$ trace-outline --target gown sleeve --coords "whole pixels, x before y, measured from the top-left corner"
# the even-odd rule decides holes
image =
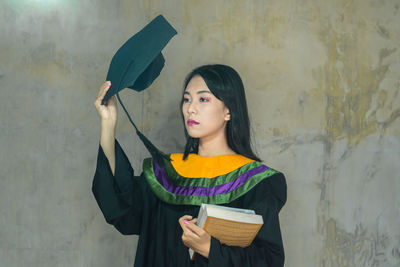
[[[99,146],[96,169],[92,185],[92,191],[97,202],[104,216],[107,223],[114,225],[117,230],[126,235],[133,234],[139,234],[141,225],[141,216],[144,202],[142,186],[140,182],[140,177],[135,176],[129,160],[116,139],[115,141],[115,175],[113,175],[107,158],[101,146]]]
[[[284,252],[279,222],[279,218],[278,213],[286,201],[286,182],[283,174],[279,173],[271,177],[266,179],[253,191],[249,191],[251,201],[256,203],[255,209],[256,213],[263,216],[264,223],[262,227],[253,242],[249,247],[244,248],[232,246],[228,246],[220,243],[217,239],[211,237],[211,242],[208,263],[208,267],[217,267],[238,266],[242,267],[249,266],[282,267],[284,264]]]

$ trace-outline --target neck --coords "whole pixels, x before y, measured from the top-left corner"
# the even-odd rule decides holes
[[[198,155],[207,157],[237,154],[228,146],[226,137],[225,135],[221,135],[212,138],[206,137],[202,138],[199,140],[199,144]]]

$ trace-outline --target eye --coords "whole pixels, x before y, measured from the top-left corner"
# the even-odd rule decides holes
[[[182,102],[185,103],[189,102],[191,100],[187,97],[183,97],[183,98]]]
[[[209,99],[204,97],[200,97],[200,102],[208,102],[209,100]]]

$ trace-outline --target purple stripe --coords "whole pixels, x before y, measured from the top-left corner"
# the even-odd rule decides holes
[[[242,185],[250,178],[253,176],[269,169],[270,168],[264,165],[252,169],[246,172],[234,180],[225,184],[220,185],[213,187],[188,187],[178,186],[173,183],[167,176],[165,170],[158,165],[154,160],[153,165],[155,175],[159,183],[169,192],[177,195],[192,196],[205,196],[225,194],[230,192],[236,189]]]

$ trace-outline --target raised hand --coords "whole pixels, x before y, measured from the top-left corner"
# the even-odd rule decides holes
[[[107,81],[100,87],[98,95],[94,102],[94,104],[99,115],[101,119],[102,127],[105,127],[111,130],[115,130],[115,129],[117,122],[117,107],[115,95],[108,99],[105,105],[101,105],[101,102],[104,97],[106,93],[109,89],[111,85],[111,82]]]

